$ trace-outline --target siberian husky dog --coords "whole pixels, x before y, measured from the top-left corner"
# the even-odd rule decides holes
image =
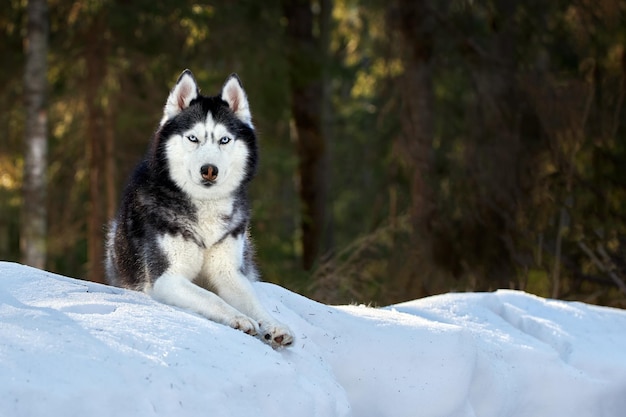
[[[253,259],[253,251],[248,232],[250,210],[247,195],[247,186],[255,173],[257,162],[257,144],[247,97],[238,77],[234,74],[227,79],[219,96],[201,96],[193,75],[189,70],[185,70],[170,93],[164,108],[164,113],[145,158],[136,168],[124,192],[117,216],[110,224],[106,248],[106,266],[108,282],[113,285],[144,291],[160,302],[197,312],[211,320],[258,337],[275,348],[291,345],[294,339],[288,327],[274,319],[258,300],[251,282],[259,277]]]

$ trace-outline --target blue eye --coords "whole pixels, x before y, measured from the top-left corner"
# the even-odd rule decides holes
[[[193,143],[197,143],[199,141],[197,137],[194,135],[189,135],[185,137],[189,140],[189,141]]]
[[[219,140],[219,144],[222,145],[228,144],[231,140],[232,139],[226,136],[224,137],[223,137]]]

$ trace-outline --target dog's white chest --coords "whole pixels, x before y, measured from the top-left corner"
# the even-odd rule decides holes
[[[229,230],[229,226],[235,221],[239,221],[239,215],[233,206],[233,202],[229,201],[218,201],[205,203],[198,205],[197,219],[197,227],[199,235],[207,248],[209,248],[222,239]]]

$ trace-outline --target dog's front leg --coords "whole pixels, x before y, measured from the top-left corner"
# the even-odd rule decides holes
[[[260,327],[259,336],[267,343],[276,348],[288,346],[294,342],[293,334],[287,326],[274,319],[260,302],[250,280],[243,272],[243,236],[229,237],[212,248],[206,267],[206,275],[209,279],[211,286],[222,299],[239,311],[256,320]]]
[[[146,291],[157,301],[196,312],[211,320],[231,327],[252,335],[257,335],[259,331],[257,320],[247,316],[209,290],[196,285],[193,281],[199,274],[202,269],[203,261],[203,250],[193,242],[176,236],[167,235],[161,241],[162,250],[167,257],[169,266],[163,274],[156,279],[152,286]]]
[[[241,274],[236,273],[229,276],[225,273],[220,276],[227,279],[220,279],[220,284],[216,287],[218,295],[235,308],[257,321],[260,327],[259,336],[268,344],[275,348],[290,346],[294,341],[294,336],[288,327],[271,316],[271,315],[261,304],[251,283],[246,277]]]
[[[158,301],[170,305],[190,310],[195,312],[211,320],[231,327],[242,331],[251,335],[257,335],[259,332],[259,327],[255,320],[243,314],[215,294],[195,284],[188,279],[180,275],[173,273],[165,273],[156,280],[150,292],[151,296]]]

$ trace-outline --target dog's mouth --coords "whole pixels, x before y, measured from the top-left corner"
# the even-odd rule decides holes
[[[206,187],[210,187],[214,185],[217,182],[214,180],[204,180],[204,178],[201,182],[202,185]]]

